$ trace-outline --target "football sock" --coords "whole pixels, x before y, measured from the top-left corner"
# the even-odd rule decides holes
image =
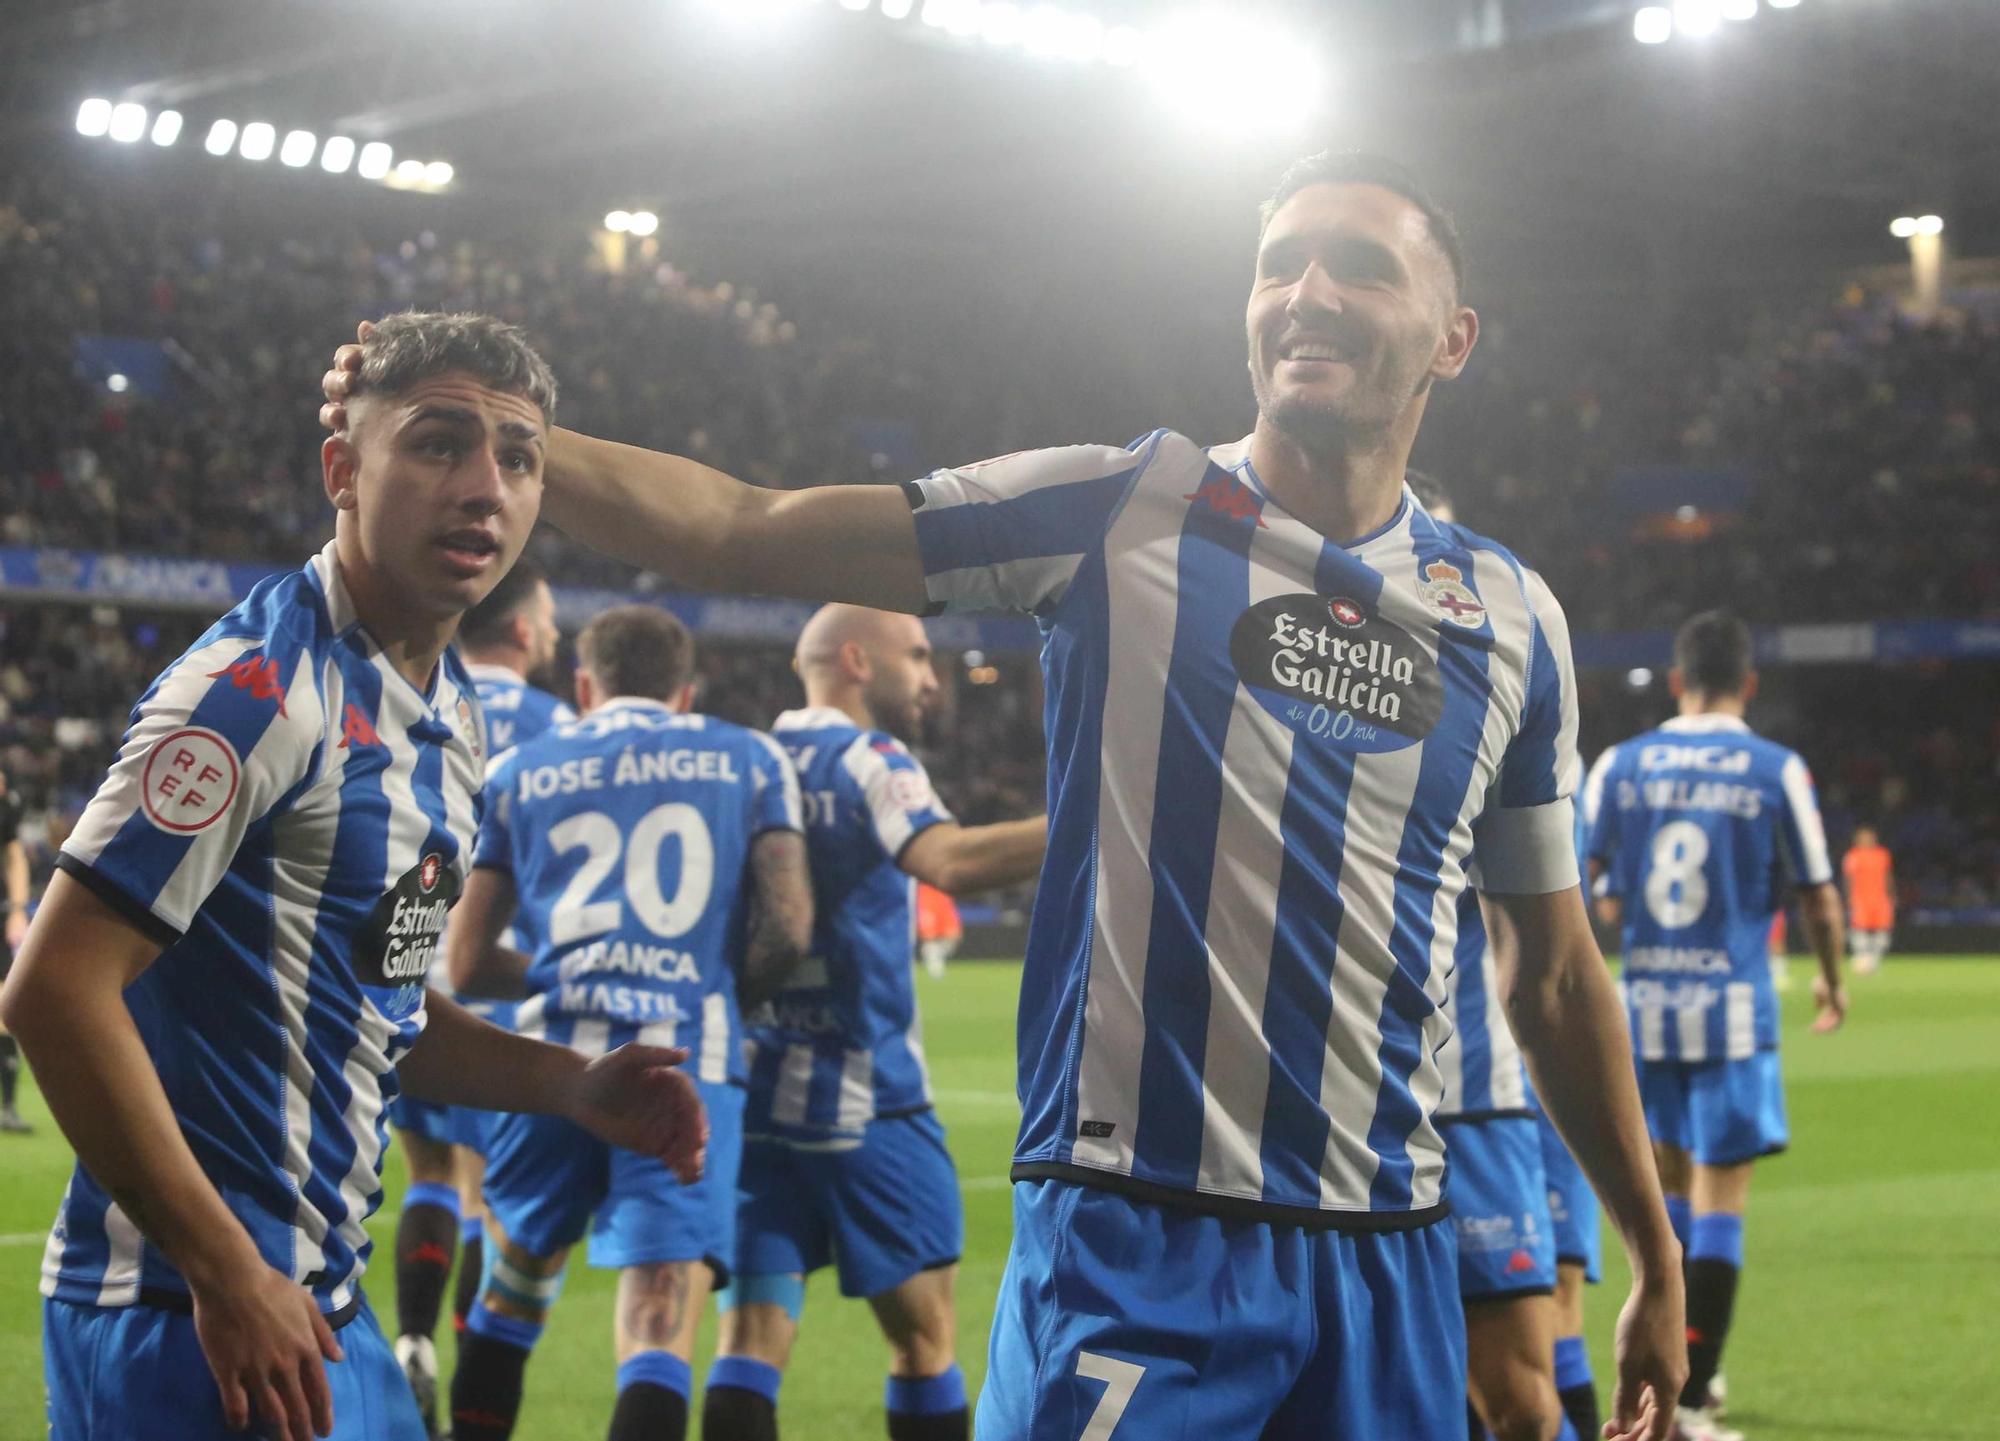
[[[453,1298],[454,1325],[456,1330],[463,1332],[468,1314],[478,1294],[483,1266],[483,1218],[474,1216],[462,1219],[460,1226],[460,1254]]]
[[[543,1330],[541,1325],[499,1315],[477,1302],[468,1314],[466,1329],[460,1339],[457,1365],[450,1385],[453,1441],[505,1441],[512,1433],[522,1397],[524,1370],[530,1353]]]
[[[433,1182],[417,1182],[408,1187],[397,1226],[395,1243],[398,1334],[431,1336],[435,1330],[458,1236],[458,1195],[452,1186]]]
[[[1687,1267],[1687,1331],[1690,1371],[1680,1404],[1691,1407],[1702,1406],[1719,1364],[1730,1323],[1743,1257],[1743,1217],[1716,1212],[1694,1218]]]
[[[15,1108],[20,1060],[17,1040],[10,1034],[0,1034],[0,1109],[11,1111]]]
[[[702,1441],[777,1441],[778,1433],[775,1411],[782,1374],[777,1368],[753,1358],[732,1356],[717,1358],[708,1371],[702,1423]]]
[[[686,1434],[691,1373],[688,1362],[665,1351],[644,1351],[620,1365],[617,1372],[617,1400],[608,1434],[609,1441],[682,1441]]]
[[[1688,1196],[1669,1193],[1665,1198],[1666,1208],[1671,1227],[1685,1254],[1690,1242],[1692,1222],[1692,1203]]]
[[[962,1370],[955,1364],[945,1372],[935,1377],[917,1378],[889,1377],[885,1391],[889,1441],[966,1441],[970,1434],[970,1418]]]
[[[1577,1336],[1560,1338],[1555,1344],[1555,1381],[1565,1414],[1578,1436],[1586,1441],[1595,1441],[1600,1432],[1601,1414],[1588,1354],[1583,1337]]]

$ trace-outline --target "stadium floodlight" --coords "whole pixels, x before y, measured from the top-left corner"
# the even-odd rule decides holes
[[[162,147],[170,147],[176,143],[183,128],[184,120],[180,112],[172,110],[163,110],[155,117],[150,133],[150,138],[155,145]]]
[[[1767,0],[1773,9],[1785,9],[1796,8],[1801,0]]]
[[[1674,0],[1673,15],[1676,28],[1682,35],[1699,38],[1714,34],[1721,24],[1721,0]]]
[[[898,20],[908,18],[914,10],[914,0],[881,0],[881,12],[886,18]]]
[[[281,164],[291,168],[303,168],[310,163],[318,145],[315,133],[301,129],[287,132],[278,153]]]
[[[238,135],[238,125],[231,119],[218,119],[212,123],[203,146],[209,155],[218,156],[227,155],[235,145]]]
[[[263,122],[252,122],[242,128],[238,152],[243,158],[253,161],[263,161],[272,154],[276,141],[276,132],[271,124]]]
[[[1243,134],[1289,130],[1301,125],[1317,106],[1321,84],[1315,61],[1296,40],[1218,10],[1183,14],[1150,34],[1147,58],[1149,75],[1162,97],[1185,120],[1217,132]],[[1188,96],[1206,93],[1203,103],[1188,105]],[[1217,84],[1217,77],[1231,77],[1234,83]]]
[[[649,237],[656,233],[659,227],[659,218],[656,213],[642,210],[631,214],[629,222],[629,230],[632,235],[642,238]]]
[[[1105,62],[1114,66],[1129,66],[1137,64],[1145,52],[1146,38],[1140,30],[1130,26],[1117,25],[1109,28],[1103,35],[1102,52]]]
[[[1936,215],[1926,215],[1917,218],[1915,233],[1920,236],[1936,236],[1942,234],[1944,227],[1943,219]]]
[[[83,101],[79,107],[75,123],[77,133],[90,138],[104,137],[109,130],[113,108],[110,100],[99,97],[92,97]]]
[[[1674,27],[1674,13],[1664,6],[1655,5],[1643,8],[1635,14],[1633,29],[1634,37],[1640,43],[1652,45],[1664,44],[1672,38]]]
[[[1899,239],[1909,239],[1918,234],[1918,220],[1914,217],[1904,216],[1892,221],[1889,228],[1893,236]]]
[[[1028,12],[1023,23],[1023,44],[1031,54],[1078,62],[1088,62],[1099,58],[1103,50],[1104,26],[1095,16],[1068,11],[1053,4],[1039,4]]]
[[[626,233],[631,229],[632,215],[628,212],[622,209],[610,211],[604,218],[604,228],[613,233]]]
[[[128,377],[121,373],[113,373],[108,376],[106,381],[107,387],[112,393],[119,394],[125,393],[129,389],[130,383]]]
[[[394,173],[397,179],[407,185],[423,183],[426,163],[413,158],[407,158],[397,163]]]
[[[356,147],[352,138],[336,135],[329,137],[322,148],[320,162],[322,169],[331,174],[344,174],[353,163]]]
[[[1629,670],[1626,677],[1627,685],[1635,691],[1643,690],[1650,686],[1654,677],[1652,670],[1645,667],[1636,667]]]
[[[1024,37],[1024,24],[1020,8],[1009,0],[991,0],[981,6],[979,12],[981,37],[990,45],[1005,46],[1020,42]]]
[[[391,172],[393,157],[393,148],[386,143],[377,141],[363,145],[358,153],[357,174],[364,179],[379,180],[386,178]]]
[[[1758,0],[1721,0],[1720,11],[1722,19],[1730,21],[1746,21],[1755,17],[1759,8]]]
[[[839,0],[841,7],[850,11],[861,12],[871,8],[872,0]]]
[[[122,143],[134,143],[143,137],[147,127],[148,113],[144,106],[135,103],[127,102],[116,105],[111,113],[107,134],[111,140]]]
[[[440,160],[430,162],[424,166],[423,177],[425,183],[433,187],[442,188],[449,186],[455,175],[455,168],[448,162]]]

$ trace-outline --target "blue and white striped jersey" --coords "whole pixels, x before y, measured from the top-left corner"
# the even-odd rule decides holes
[[[868,1122],[876,1117],[914,1114],[932,1105],[912,979],[915,927],[914,880],[898,868],[897,859],[910,841],[930,826],[951,820],[918,760],[888,734],[860,729],[844,712],[827,707],[785,712],[772,728],[800,772],[815,897],[814,949],[790,987],[750,1018],[751,1084],[745,1131],[819,1149],[858,1145]]]
[[[1706,714],[1674,718],[1603,753],[1584,786],[1590,857],[1606,868],[1609,893],[1622,901],[1624,990],[1635,1052],[1643,1061],[1741,1059],[1778,1045],[1778,1014],[1768,963],[1768,930],[1788,887],[1831,881],[1830,860],[1810,773],[1797,753],[1753,733],[1735,717]]]
[[[1051,837],[1031,930],[1020,1017],[1018,1177],[1061,1176],[1187,1205],[1322,1224],[1382,1227],[1423,1223],[1441,1214],[1443,1148],[1431,1119],[1442,1085],[1435,1059],[1456,938],[1458,895],[1472,875],[1497,892],[1540,893],[1576,884],[1568,787],[1576,718],[1566,625],[1546,586],[1498,545],[1426,515],[1408,494],[1385,527],[1346,546],[1329,543],[1270,499],[1250,464],[1248,441],[1210,451],[1163,430],[1124,450],[1094,447],[1032,452],[933,476],[910,487],[929,595],[941,606],[1018,606],[1043,626]]]
[[[270,1264],[311,1288],[329,1314],[350,1306],[370,1248],[363,1222],[379,1202],[385,1106],[397,1093],[395,1065],[425,1024],[423,981],[463,879],[479,812],[484,730],[470,678],[448,651],[426,696],[399,675],[358,621],[329,546],[301,571],[262,582],[156,681],[137,706],[120,753],[57,863],[167,947],[125,995],[193,1154]],[[59,1299],[111,1306],[186,1298],[185,1282],[81,1166],[77,1167],[44,1256],[42,1292]]]
[[[764,734],[699,714],[680,714],[653,699],[617,698],[500,758],[488,782],[486,822],[479,833],[475,865],[507,872],[518,892],[514,930],[530,961],[527,998],[516,1011],[515,1030],[595,1055],[630,1041],[694,1049],[697,1079],[718,1084],[743,1078],[735,972],[743,957],[752,894],[751,843],[768,830],[803,828],[797,782],[784,752]]]
[[[528,684],[521,676],[505,666],[468,661],[465,666],[475,685],[486,718],[488,755],[496,757],[537,737],[555,725],[566,723],[576,718],[570,707],[553,695]]]

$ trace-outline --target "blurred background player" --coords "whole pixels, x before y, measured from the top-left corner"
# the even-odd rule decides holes
[[[410,1392],[360,1290],[386,1132],[382,1108],[403,1087],[437,1101],[560,1112],[605,1139],[642,1147],[691,1174],[700,1168],[700,1108],[676,1051],[638,1047],[587,1065],[571,1051],[499,1032],[423,985],[470,858],[484,767],[479,709],[451,643],[459,621],[514,561],[536,519],[553,378],[516,330],[481,317],[404,314],[385,321],[368,344],[345,425],[321,447],[324,492],[336,510],[335,538],[302,569],[265,580],[162,675],[138,704],[120,756],[70,837],[0,1003],[78,1160],[43,1260],[44,1356],[52,1437],[211,1437],[255,1423],[265,1436],[415,1441],[424,1431]]]
[[[5,982],[15,951],[27,933],[30,897],[28,857],[20,836],[24,807],[21,797],[8,784],[5,774],[0,772],[0,840],[4,840],[4,854],[0,861],[4,872],[6,892],[4,947],[0,947],[0,984]],[[0,1024],[0,1133],[30,1134],[33,1128],[19,1116],[16,1104],[21,1063],[18,1043]]]
[[[481,1276],[483,1140],[488,1114],[467,1108],[437,1106],[404,1096],[390,1114],[410,1178],[396,1226],[395,1249],[398,1330],[394,1346],[429,1428],[435,1431],[438,1372],[433,1337],[453,1263],[454,1242],[463,1242],[454,1302],[455,1319],[461,1327]],[[539,568],[523,557],[465,617],[458,634],[458,649],[479,698],[485,722],[485,756],[489,766],[509,749],[574,716],[561,700],[528,684],[528,677],[549,665],[560,641],[552,592]],[[511,1028],[512,1000],[451,993],[467,1010],[504,1028]],[[450,990],[441,962],[435,985]]]
[[[956,1357],[955,1278],[963,1243],[957,1175],[931,1097],[911,976],[917,884],[958,896],[1021,883],[1037,874],[1046,845],[1045,817],[962,828],[947,811],[908,745],[918,740],[938,690],[929,637],[916,617],[837,604],[818,611],[799,636],[795,658],[807,705],[779,716],[772,729],[799,767],[817,907],[812,960],[773,1000],[750,1017],[751,1074],[736,1280],[725,1297],[718,1360],[708,1380],[703,1441],[772,1441],[779,1383],[795,1340],[806,1275],[836,1264],[842,1296],[868,1299],[892,1354],[884,1403],[891,1441],[963,1441],[969,1432],[967,1395]]]
[[[1475,891],[1467,889],[1459,899],[1457,944],[1445,1009],[1453,1034],[1436,1056],[1443,1082],[1436,1114],[1450,1165],[1447,1193],[1458,1238],[1460,1295],[1466,1304],[1469,1403],[1472,1438],[1490,1435],[1501,1441],[1597,1441],[1599,1421],[1581,1337],[1581,1276],[1564,1274],[1566,1307],[1555,1300],[1560,1272],[1578,1272],[1585,1248],[1570,1210],[1586,1208],[1593,1233],[1597,1204],[1568,1151],[1537,1103],[1499,995],[1498,971]],[[1414,469],[1405,475],[1411,491],[1435,520],[1453,525],[1456,508],[1439,480]],[[1549,1169],[1551,1147],[1561,1169]]]
[[[931,979],[940,979],[945,975],[948,962],[963,942],[963,922],[957,903],[949,894],[925,882],[918,882],[916,892],[916,915],[918,955]]]
[[[1670,683],[1680,715],[1603,753],[1586,783],[1590,867],[1605,874],[1622,913],[1624,986],[1642,1095],[1664,1187],[1686,1254],[1690,1370],[1677,1421],[1688,1441],[1726,1438],[1709,1388],[1719,1369],[1743,1261],[1744,1215],[1753,1164],[1789,1144],[1778,1052],[1778,1010],[1767,958],[1767,932],[1785,886],[1793,889],[1821,970],[1815,984],[1817,1034],[1838,1028],[1847,1008],[1840,975],[1841,910],[1811,776],[1799,755],[1750,731],[1743,716],[1757,685],[1749,629],[1732,615],[1712,610],[1692,617],[1677,631]]]
[[[739,995],[767,994],[803,954],[811,936],[812,903],[797,782],[785,753],[764,734],[691,712],[694,642],[677,618],[652,606],[606,610],[578,636],[577,698],[585,716],[518,747],[494,766],[472,879],[451,937],[454,974],[468,990],[525,988],[516,1029],[593,1056],[632,1040],[688,1046],[710,1125],[707,1173],[687,1184],[648,1158],[617,1152],[561,1118],[501,1115],[489,1125],[485,1192],[489,1220],[483,1280],[464,1330],[450,1396],[456,1441],[487,1441],[513,1433],[527,1361],[556,1298],[568,1249],[589,1234],[591,1264],[620,1271],[614,1323],[618,1397],[608,1433],[613,1441],[676,1441],[686,1432],[692,1341],[712,1280],[726,1280],[734,1246],[744,1073]],[[511,923],[526,955],[499,946]]]
[[[1880,842],[1875,827],[1863,825],[1856,828],[1851,845],[1842,859],[1850,933],[1850,945],[1856,973],[1871,974],[1879,969],[1888,952],[1894,924],[1895,886],[1891,853]]]

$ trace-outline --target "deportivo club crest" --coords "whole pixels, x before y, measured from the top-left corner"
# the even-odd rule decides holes
[[[1425,580],[1418,585],[1420,598],[1447,620],[1463,628],[1478,629],[1485,624],[1487,612],[1482,602],[1463,582],[1463,574],[1457,567],[1439,559],[1428,564],[1424,569]]]
[[[435,889],[442,870],[441,855],[432,852],[423,858],[419,871],[419,879],[422,890],[427,893]]]
[[[1366,621],[1366,613],[1358,603],[1351,599],[1342,597],[1328,600],[1328,611],[1331,618],[1342,627],[1352,629],[1360,626]]]

